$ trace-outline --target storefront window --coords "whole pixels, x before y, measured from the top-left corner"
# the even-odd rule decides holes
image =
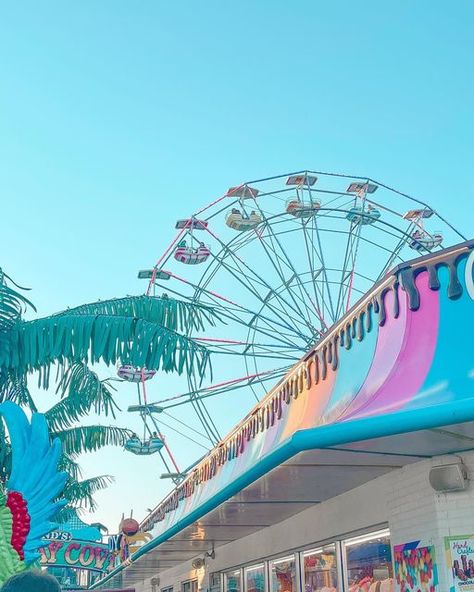
[[[304,581],[304,592],[337,592],[338,583],[337,572],[336,546],[333,544],[321,548],[304,552],[303,557]]]
[[[351,539],[345,541],[344,545],[346,557],[347,575],[349,587],[349,592],[356,592],[367,589],[374,583],[381,582],[381,589],[393,590],[393,576],[391,558],[390,536],[389,531],[385,530]]]
[[[209,579],[209,592],[221,592],[221,574],[218,572],[214,572],[210,574]]]
[[[265,592],[265,567],[264,563],[259,565],[253,566],[245,569],[245,592]]]
[[[235,571],[226,572],[224,575],[224,580],[225,592],[241,592],[241,570],[233,570]]]
[[[272,561],[270,564],[271,592],[296,592],[297,588],[296,569],[296,563],[294,555],[287,557]]]
[[[182,585],[182,592],[197,592],[198,587],[198,583],[196,578],[195,580],[191,580],[183,582]]]

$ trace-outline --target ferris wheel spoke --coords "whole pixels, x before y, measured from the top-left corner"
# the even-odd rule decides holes
[[[346,302],[347,299],[347,304],[350,297],[350,293],[352,289],[353,277],[355,268],[359,242],[362,228],[361,224],[355,225],[351,223],[351,231],[348,237],[343,267],[340,278],[340,286],[336,308],[336,313],[339,318],[347,309]]]
[[[272,318],[262,313],[262,311],[256,312],[244,306],[232,302],[233,306],[223,306],[221,302],[217,302],[216,298],[211,296],[211,300],[218,308],[218,313],[222,316],[230,317],[232,313],[232,318],[246,327],[253,324],[257,318],[267,327],[268,331],[261,330],[265,335],[275,337],[274,332],[277,327],[279,328],[279,336],[287,338],[288,342],[296,345],[293,339],[298,338],[306,342],[306,335],[300,332],[296,326],[289,325],[284,317],[285,313],[284,309],[277,308],[276,305],[269,305],[268,302],[272,293],[262,298],[258,298],[262,307],[268,308],[270,312],[273,312],[277,318]],[[296,325],[302,321],[286,312],[287,319],[293,320]],[[238,313],[247,315],[243,318],[238,316]]]
[[[268,246],[265,243],[263,235],[259,236],[260,243],[264,249],[267,256],[273,266],[277,272],[284,286],[288,289],[290,285],[295,279],[300,294],[298,299],[306,310],[304,314],[297,302],[296,294],[292,290],[287,290],[295,305],[306,320],[308,328],[312,335],[321,333],[314,326],[310,318],[315,315],[315,310],[310,309],[304,296],[315,306],[305,287],[301,284],[300,275],[296,270],[290,259],[283,248],[281,243],[273,232],[271,226],[267,223],[265,227],[269,234],[269,239],[272,245],[271,251],[273,252],[278,262],[278,267],[275,261],[270,255]],[[287,266],[288,270],[292,273],[291,277],[287,278],[284,273],[280,263]],[[281,251],[281,256],[275,246],[275,242]]]
[[[238,389],[247,388],[250,384],[265,383],[283,377],[292,366],[288,365],[283,367],[278,368],[268,371],[250,375],[218,383],[205,388],[193,390],[189,392],[178,395],[157,401],[151,404],[161,407],[167,411],[168,410],[188,403],[191,397],[195,397],[200,400],[226,393],[232,392]]]
[[[350,306],[350,302],[353,289],[354,274],[355,272],[358,252],[359,250],[360,238],[362,231],[362,226],[358,230],[356,238],[354,242],[351,246],[350,258],[351,260],[351,269],[350,274],[348,278],[348,285],[344,292],[343,298],[341,302],[341,314],[343,314],[349,310]]]
[[[275,292],[267,281],[265,280],[258,274],[240,257],[236,255],[233,251],[229,249],[227,245],[222,241],[213,233],[211,233],[219,242],[224,251],[231,256],[235,264],[239,263],[243,265],[244,269],[253,276],[254,281],[258,281],[260,284],[265,286],[269,291],[275,294]],[[284,306],[292,308],[290,303],[286,300],[282,299],[280,295],[280,301],[281,299]],[[207,229],[210,233],[209,229]]]
[[[324,319],[325,310],[324,295],[320,290],[318,285],[317,278],[321,272],[321,270],[316,270],[315,259],[315,252],[313,239],[308,232],[307,226],[308,222],[302,219],[301,222],[304,240],[305,250],[310,270],[311,283],[313,287],[313,291],[316,305],[316,312],[321,324],[321,328],[325,331],[328,327]],[[313,230],[313,226],[311,224],[311,230]]]
[[[403,235],[395,247],[393,251],[389,256],[387,261],[383,266],[377,278],[377,281],[383,277],[390,269],[394,264],[397,259],[402,259],[398,256],[406,244],[406,239]],[[406,231],[409,236],[415,228],[415,224],[411,223]]]
[[[188,378],[188,383],[191,390],[189,398],[189,401],[193,407],[199,420],[212,444],[216,444],[221,438],[220,434],[213,420],[203,402],[194,394],[198,389],[198,382],[195,376],[191,375]]]
[[[168,418],[182,426],[187,428],[192,433],[206,441],[208,440],[207,436],[203,433],[189,425],[189,423],[187,423],[174,416],[174,415],[162,409],[160,412],[160,415],[168,417]]]
[[[294,341],[295,337],[295,333],[288,334],[284,331],[288,328],[275,319],[271,319],[265,315],[252,311],[243,307],[224,307],[221,303],[211,299],[215,306],[218,315],[229,320],[233,320],[243,327],[247,328],[250,326],[254,326],[257,332],[263,336],[271,338],[274,342],[274,347],[281,347],[282,345],[286,347],[299,348],[300,346]],[[254,323],[257,318],[263,322],[266,328],[255,326]],[[301,339],[305,340],[304,335],[296,335]],[[238,316],[244,313],[247,316]]]
[[[319,228],[319,225],[316,217],[313,218],[314,222],[313,226],[315,231],[316,241],[312,243],[315,248],[315,253],[318,258],[321,265],[321,269],[327,288],[326,292],[327,296],[328,304],[328,308],[331,312],[331,322],[334,322],[336,319],[335,311],[332,298],[331,291],[329,288],[329,280],[328,278],[325,260]],[[323,295],[323,302],[324,300],[324,283],[323,285],[322,293]]]
[[[247,328],[254,318],[259,318],[267,325],[268,329],[258,328],[258,332],[263,336],[271,338],[277,342],[274,347],[278,347],[285,346],[305,350],[294,341],[295,337],[306,339],[304,335],[295,335],[294,331],[290,334],[283,332],[288,329],[288,324],[282,325],[278,320],[270,318],[263,314],[258,313],[238,304],[227,298],[205,289],[199,287],[195,284],[168,272],[170,276],[196,288],[196,292],[207,296],[207,304],[214,307],[216,312],[219,316],[235,322]],[[167,292],[183,299],[189,300],[189,296],[179,291],[167,286]],[[222,303],[227,303],[227,307]]]
[[[179,429],[170,424],[165,422],[161,417],[160,419],[160,424],[166,427],[170,430],[173,431],[179,435],[207,451],[209,451],[210,447],[205,445],[194,438],[193,438]],[[184,424],[189,431],[193,428]],[[176,421],[176,419],[169,414],[166,414]],[[184,422],[179,422],[182,423]]]
[[[289,269],[293,274],[292,278],[297,280],[301,301],[305,306],[310,315],[310,319],[314,315],[318,316],[317,310],[317,306],[313,301],[304,284],[300,280],[300,273],[298,273],[282,244],[279,238],[280,234],[274,231],[272,227],[267,220],[266,229],[269,233],[269,237],[272,243],[275,254],[278,254],[273,243],[276,242],[279,247],[283,257],[279,256],[279,258],[283,263],[287,265]],[[309,258],[309,270],[312,274],[314,267]],[[307,299],[311,302],[313,309],[309,308],[307,305]],[[316,330],[314,326],[312,330]],[[304,230],[304,223],[303,228]]]
[[[247,354],[249,348],[252,348],[253,356],[259,358],[271,359],[292,360],[298,357],[301,350],[287,349],[277,352],[278,344],[273,344],[267,345],[248,343],[243,342],[240,346],[243,350],[232,348],[223,344],[216,344],[210,345],[213,340],[202,339],[198,339],[198,341],[204,341],[207,345],[208,351],[212,354],[218,355],[241,356]]]
[[[244,280],[244,275],[239,267],[233,268],[225,259],[221,259],[214,254],[214,259],[220,263],[235,279],[263,305],[273,312],[287,328],[301,338],[306,338],[305,334],[287,322],[288,318],[299,325],[305,325],[298,316],[290,315],[288,308],[297,315],[299,315],[299,311],[294,309],[294,307],[271,287],[267,282],[261,280],[260,285],[264,285],[268,291],[266,295],[262,296],[254,287],[250,281]],[[270,295],[275,296],[279,306],[287,307],[278,310],[274,303],[270,303]]]
[[[201,423],[205,426],[207,431],[213,433],[214,445],[218,443],[221,439],[221,435],[219,430],[204,401],[199,397],[198,392],[202,385],[202,376],[197,377],[195,369],[188,378],[188,385],[194,392],[191,396],[195,408],[199,409],[201,416]]]
[[[344,299],[347,277],[347,271],[350,264],[351,255],[356,238],[360,233],[361,224],[357,224],[351,220],[349,232],[347,236],[344,253],[344,257],[340,279],[340,284],[337,297],[336,310],[336,317],[338,317],[343,309],[344,305]],[[352,207],[356,208],[357,202],[357,196],[354,195],[350,203]],[[362,209],[364,207],[365,199],[363,201]]]

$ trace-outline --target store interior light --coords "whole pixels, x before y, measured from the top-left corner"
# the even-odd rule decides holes
[[[264,569],[264,564],[260,564],[258,565],[246,568],[246,573],[252,572],[255,571]]]
[[[305,557],[308,557],[314,555],[319,555],[323,553],[323,550],[321,549],[315,549],[313,550],[307,551],[303,553],[304,558]]]
[[[327,545],[323,547],[319,547],[316,549],[309,549],[303,553],[303,557],[311,557],[311,555],[330,555],[335,552],[335,546],[336,545],[332,544],[331,545]]]
[[[345,541],[344,542],[345,547],[348,547],[360,544],[361,543],[373,541],[378,540],[376,539],[386,538],[390,536],[390,532],[388,528],[383,530],[379,531],[357,537],[352,538]]]
[[[279,560],[275,560],[271,563],[275,566],[275,565],[279,565],[291,562],[292,561],[294,561],[294,556],[292,555],[287,557],[286,557],[278,559]]]

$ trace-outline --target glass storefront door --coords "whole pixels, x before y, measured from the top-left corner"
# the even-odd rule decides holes
[[[390,537],[389,531],[385,530],[346,540],[343,544],[347,576],[348,592],[357,592],[361,590],[369,589],[380,582],[379,589],[389,592],[393,589],[393,576],[391,552]]]
[[[338,577],[336,547],[334,543],[321,548],[307,551],[303,553],[303,578],[304,592],[338,592]]]
[[[245,592],[265,592],[265,564],[263,563],[258,565],[252,566],[245,569]]]
[[[297,592],[298,587],[297,584],[297,564],[295,554],[284,558],[274,560],[270,562],[270,570],[271,592]]]
[[[241,583],[241,569],[230,571],[224,573],[224,592],[242,592]]]

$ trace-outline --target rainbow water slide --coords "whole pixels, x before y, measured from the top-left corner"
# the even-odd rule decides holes
[[[172,536],[284,461],[304,450],[325,448],[474,420],[474,362],[471,339],[474,333],[474,240],[419,258],[397,267],[370,290],[268,394],[224,440],[202,460],[186,478],[156,509],[142,526],[151,528],[155,538],[136,553],[136,559]]]

